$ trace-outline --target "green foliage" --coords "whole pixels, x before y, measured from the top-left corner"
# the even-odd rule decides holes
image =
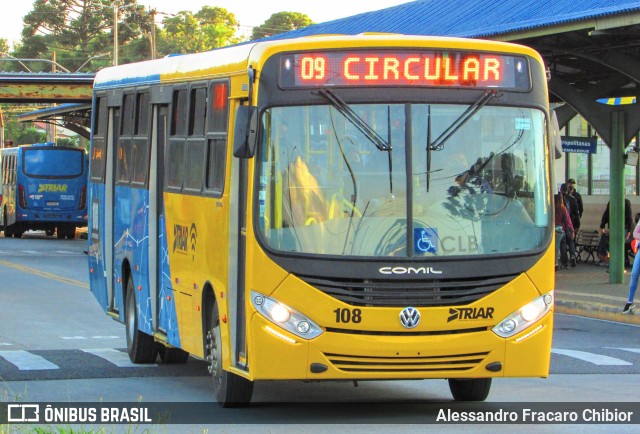
[[[288,31],[306,27],[315,23],[305,14],[296,12],[279,12],[271,15],[272,16],[261,25],[253,28],[251,39],[254,40]]]
[[[53,60],[73,72],[83,65],[83,71],[94,71],[111,63],[106,54],[113,51],[114,10],[112,0],[35,0],[32,11],[25,16],[21,42],[12,55],[19,58],[42,59]],[[128,53],[131,60],[141,60],[148,56],[149,49],[147,44],[145,53],[141,45],[130,44],[144,38],[144,34],[151,30],[151,19],[143,6],[137,4],[137,0],[121,0],[119,4],[118,46],[127,47],[132,45],[140,50],[135,53]],[[38,64],[29,63],[28,68],[33,71],[51,71],[51,65],[46,63]],[[102,55],[100,61],[88,61],[97,55]]]
[[[178,53],[182,54],[200,52],[236,43],[241,40],[235,35],[238,24],[234,14],[229,12],[225,8],[204,6],[196,15],[189,11],[181,11],[176,16],[164,18],[164,28],[160,31],[158,39],[158,50],[161,55],[174,54]]]
[[[9,53],[10,49],[8,41],[4,38],[0,38],[0,56],[3,56]]]
[[[56,143],[58,146],[79,147],[80,147],[80,140],[79,136],[72,136],[74,137],[59,138]]]
[[[41,143],[46,141],[46,133],[37,130],[31,123],[13,122],[5,123],[5,140],[10,140],[16,145],[26,144]]]

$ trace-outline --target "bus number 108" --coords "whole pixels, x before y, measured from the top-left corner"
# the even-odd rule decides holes
[[[356,308],[354,309],[350,309],[346,308],[342,309],[338,308],[333,311],[336,316],[336,323],[360,323],[362,319],[361,314],[361,309]]]

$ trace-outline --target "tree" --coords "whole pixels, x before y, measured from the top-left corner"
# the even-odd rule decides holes
[[[306,27],[315,23],[305,14],[296,12],[280,12],[272,14],[262,25],[253,28],[251,39],[253,40],[297,29]]]
[[[10,49],[8,41],[4,38],[0,38],[0,56],[4,56],[9,53]]]
[[[46,141],[46,133],[43,132],[36,129],[32,123],[16,122],[5,122],[5,140],[11,140],[15,145],[26,144],[41,143]]]
[[[112,0],[35,0],[32,11],[25,16],[21,42],[12,55],[19,58],[53,59],[55,52],[56,62],[73,72],[82,65],[85,71],[95,70],[111,63],[105,54],[113,52],[114,6]],[[151,18],[142,5],[138,5],[136,0],[119,0],[118,40],[122,53],[123,62],[143,59],[148,57],[150,50],[149,44],[135,44],[144,39],[144,32],[149,32],[151,28]],[[44,63],[40,65],[29,65],[29,69],[36,71],[51,71],[51,66]],[[84,63],[102,53],[105,58],[99,62]]]
[[[163,20],[164,27],[160,32],[158,44],[158,51],[164,55],[178,53],[182,54],[206,51],[219,47],[239,42],[240,40],[235,34],[238,23],[233,13],[228,12],[225,8],[205,6],[195,14],[189,11],[182,11],[172,17],[168,17]]]

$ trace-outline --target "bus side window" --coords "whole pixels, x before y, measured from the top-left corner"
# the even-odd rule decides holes
[[[216,197],[220,197],[223,193],[226,168],[227,130],[229,108],[228,99],[229,85],[227,81],[214,81],[211,87],[209,107],[210,107],[207,132],[206,151],[206,171],[205,188],[208,193]]]
[[[134,114],[135,104],[135,94],[124,94],[123,117],[121,125],[121,134],[124,136],[133,136],[134,130],[134,124],[135,118]]]
[[[208,139],[207,162],[206,188],[218,196],[221,195],[224,187],[225,172],[226,154],[226,139]]]
[[[146,142],[138,140],[133,144],[133,177],[132,182],[136,184],[140,184],[142,185],[146,184],[147,174],[147,163],[149,159],[149,156],[147,151],[148,149]]]
[[[168,173],[167,182],[167,187],[174,189],[181,189],[184,176],[184,141],[178,141],[169,143],[169,151],[167,154]]]
[[[187,90],[185,89],[174,90],[172,108],[171,132],[171,136],[185,136],[187,131]]]
[[[207,110],[206,102],[207,98],[207,90],[204,86],[200,88],[191,89],[190,109],[189,120],[189,136],[193,136],[204,137],[204,127],[206,118]]]
[[[137,94],[136,114],[135,133],[136,136],[145,136],[146,138],[149,129],[150,113],[150,94],[147,92]]]
[[[148,144],[148,136],[150,116],[150,97],[148,92],[143,92],[136,95],[135,122],[133,134],[136,136],[132,138],[132,155],[131,166],[132,172],[131,183],[139,185],[146,185],[149,159]]]
[[[203,183],[205,163],[204,145],[203,141],[191,141],[187,143],[186,165],[190,169],[186,172],[185,183],[185,188],[193,190],[201,191]]]
[[[106,97],[99,97],[95,105],[96,113],[94,117],[94,132],[91,157],[91,171],[90,175],[92,180],[97,181],[102,181],[104,174],[106,161],[105,156],[106,130],[108,111],[106,101]]]
[[[130,142],[129,144],[125,139],[121,139],[118,144],[116,174],[116,178],[119,183],[129,183],[130,179],[131,150]]]

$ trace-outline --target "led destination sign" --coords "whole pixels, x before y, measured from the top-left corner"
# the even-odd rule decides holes
[[[512,56],[490,53],[483,53],[431,51],[403,51],[376,50],[343,52],[337,51],[300,53],[283,56],[281,64],[280,82],[281,88],[340,86],[408,86],[492,88],[518,90],[529,90],[530,86],[528,64],[524,57]]]

